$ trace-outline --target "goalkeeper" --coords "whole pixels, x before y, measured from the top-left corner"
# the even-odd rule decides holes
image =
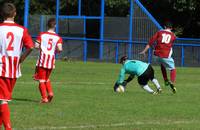
[[[141,87],[146,91],[152,94],[162,93],[161,92],[162,90],[157,79],[155,79],[154,75],[154,71],[151,65],[147,63],[137,60],[128,60],[128,58],[127,56],[123,56],[120,60],[120,63],[123,65],[120,71],[119,77],[114,87],[114,91],[116,91],[116,88],[120,85],[124,86],[125,87],[129,81],[130,82],[136,75],[138,78],[138,82]],[[152,90],[149,86],[148,83],[149,80],[151,80],[156,87],[157,89],[157,91]],[[129,76],[125,81],[125,74],[129,74]]]

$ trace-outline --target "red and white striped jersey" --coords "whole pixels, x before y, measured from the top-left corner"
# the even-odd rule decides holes
[[[0,24],[0,77],[13,78],[17,78],[21,76],[20,64],[19,63],[20,56],[22,52],[22,47],[29,48],[33,48],[34,46],[31,38],[29,34],[28,35],[28,30],[24,27],[17,24],[12,21],[4,21],[4,22]]]
[[[57,33],[50,31],[46,31],[48,32],[44,32],[40,33],[37,39],[37,40],[40,44],[40,54],[37,61],[36,66],[42,67],[44,68],[51,69],[55,68],[55,52],[58,44],[62,44],[63,42],[62,43],[62,38],[56,34]]]

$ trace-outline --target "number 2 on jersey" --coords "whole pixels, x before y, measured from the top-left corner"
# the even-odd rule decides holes
[[[164,43],[168,44],[169,43],[171,39],[171,35],[169,34],[163,33],[162,36],[162,43]]]
[[[6,36],[7,39],[9,39],[9,42],[6,50],[9,51],[13,51],[14,49],[13,44],[14,38],[14,34],[12,32],[8,32]]]

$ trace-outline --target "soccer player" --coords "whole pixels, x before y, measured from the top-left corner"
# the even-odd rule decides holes
[[[151,65],[147,63],[137,60],[128,60],[128,58],[127,56],[123,56],[120,60],[120,63],[123,65],[120,71],[119,77],[114,87],[115,92],[116,90],[116,89],[119,85],[123,85],[125,87],[128,82],[130,82],[136,75],[138,78],[138,82],[141,86],[143,89],[152,94],[162,93],[161,92],[162,90],[157,79],[154,76],[154,71]],[[156,92],[149,87],[148,82],[150,79],[156,87],[157,89],[157,91]],[[125,78],[125,74],[129,74],[129,75],[128,79],[124,80]]]
[[[52,18],[48,20],[48,25],[47,23],[48,29],[48,31],[46,32],[41,32],[37,38],[35,46],[35,48],[39,48],[40,50],[40,54],[37,61],[36,66],[36,72],[34,76],[34,79],[39,81],[39,88],[42,99],[41,98],[41,103],[46,103],[51,102],[52,99],[54,95],[52,88],[51,83],[49,78],[52,71],[55,67],[55,53],[57,52],[61,52],[62,50],[62,46],[63,42],[61,37],[55,33],[56,23],[56,22],[55,18]]]
[[[154,53],[156,59],[160,65],[161,66],[161,70],[163,77],[166,86],[170,85],[171,88],[173,93],[176,93],[176,87],[174,86],[176,78],[176,70],[174,60],[172,57],[172,47],[174,42],[176,38],[175,34],[171,31],[172,29],[172,25],[170,22],[166,22],[164,31],[163,29],[157,32],[153,35],[143,51],[140,54],[146,55],[145,54],[150,47],[156,42]],[[170,71],[170,81],[168,80],[166,68],[168,68]]]
[[[5,130],[12,130],[11,125],[10,116],[10,112],[9,108],[8,103],[12,98],[12,92],[15,85],[17,78],[21,77],[20,65],[25,59],[29,54],[34,46],[31,38],[26,28],[15,23],[14,19],[16,15],[16,7],[11,3],[4,3],[2,7],[1,8],[1,15],[4,20],[0,25],[0,130],[3,123]],[[22,52],[22,48],[24,47],[26,48],[23,54]]]

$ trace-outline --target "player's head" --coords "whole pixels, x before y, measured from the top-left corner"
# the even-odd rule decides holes
[[[55,28],[56,24],[56,22],[55,18],[51,18],[49,19],[47,25],[49,30],[50,29]]]
[[[16,15],[16,8],[14,4],[12,3],[4,3],[1,9],[1,15],[3,18],[5,20],[9,18],[13,18],[13,20]]]
[[[124,62],[129,58],[126,56],[124,56],[120,58],[120,63],[122,64],[126,63]]]
[[[173,27],[172,23],[170,21],[166,21],[164,25],[165,28],[172,29]]]

